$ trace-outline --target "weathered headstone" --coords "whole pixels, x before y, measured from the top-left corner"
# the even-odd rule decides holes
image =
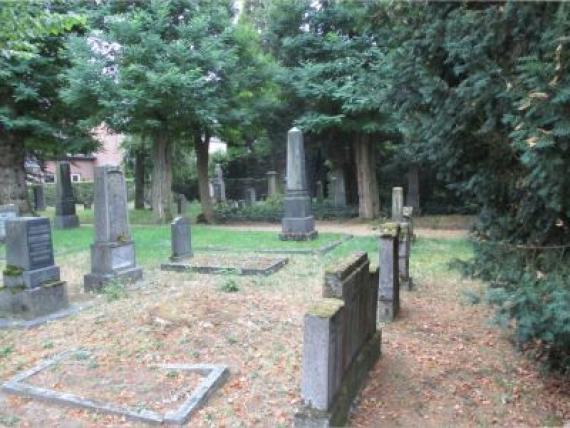
[[[268,191],[268,196],[270,196],[274,195],[278,193],[278,173],[275,171],[269,171],[268,173],[267,171]]]
[[[42,184],[36,184],[33,186],[33,190],[34,210],[37,211],[44,211],[46,208],[46,202],[45,198],[44,185]]]
[[[379,265],[380,267],[378,303],[378,320],[391,321],[398,315],[400,305],[399,296],[400,287],[399,278],[399,241],[400,227],[398,223],[386,223],[381,227],[380,236],[380,254]]]
[[[70,165],[68,162],[58,162],[56,169],[56,197],[55,208],[54,227],[62,229],[79,227],[79,220],[76,214],[75,199],[71,182]]]
[[[68,307],[68,301],[65,283],[60,280],[60,270],[54,263],[54,258],[50,223],[48,218],[42,217],[21,217],[11,219],[6,222],[6,268],[3,274],[4,289],[0,289],[0,312],[6,313],[26,319],[31,319],[49,314]]]
[[[308,192],[305,165],[305,155],[303,137],[302,131],[297,128],[292,128],[288,133],[287,156],[287,184],[286,195],[284,199],[284,216],[282,220],[282,232],[280,235],[280,240],[301,240],[314,239],[319,235],[315,229],[315,223],[312,208],[311,198]]]
[[[394,187],[392,190],[392,221],[396,222],[400,222],[403,220],[402,209],[403,211],[404,200],[403,187]]]
[[[170,258],[171,261],[180,261],[192,257],[191,236],[191,227],[190,220],[186,217],[176,217],[171,224],[171,242],[172,254]]]
[[[98,291],[107,283],[114,280],[130,280],[135,281],[141,279],[143,274],[142,269],[136,265],[135,250],[134,243],[131,237],[128,219],[126,184],[124,177],[119,168],[112,166],[104,166],[95,168],[95,241],[91,246],[91,273],[84,276],[84,287],[86,291]]]
[[[13,204],[9,204],[5,205],[0,205],[0,242],[4,242],[6,234],[5,225],[6,221],[18,217],[19,211],[17,205]]]
[[[414,211],[413,207],[408,206],[404,206],[402,211],[403,219],[404,222],[408,223],[409,233],[411,240],[415,240],[414,230],[414,226],[413,217]]]
[[[323,182],[320,180],[319,179],[316,183],[316,197],[317,201],[322,202],[324,199],[324,189]]]
[[[345,184],[344,173],[342,169],[337,169],[333,171],[331,179],[331,184],[333,196],[333,200],[335,207],[345,207],[347,203],[346,202],[346,191]]]
[[[225,184],[223,176],[223,171],[220,164],[216,164],[215,167],[214,190],[215,195],[214,195],[216,202],[226,202],[226,195]]]
[[[256,192],[254,187],[247,187],[245,190],[245,200],[247,205],[249,206],[255,203],[257,199],[257,197]]]
[[[409,289],[413,288],[412,280],[410,274],[410,264],[411,242],[410,227],[409,223],[403,222],[400,225],[399,254],[399,271],[400,287],[406,287]]]
[[[327,270],[323,290],[323,299],[318,301],[305,315],[301,385],[301,393],[305,406],[295,416],[295,426],[312,427],[344,426],[351,404],[368,372],[380,356],[381,332],[376,329],[377,298],[378,288],[378,268],[371,272],[368,258],[365,253],[357,253],[331,270]]]
[[[175,210],[176,214],[180,216],[185,214],[187,209],[187,200],[184,194],[175,194],[173,199],[176,205]]]

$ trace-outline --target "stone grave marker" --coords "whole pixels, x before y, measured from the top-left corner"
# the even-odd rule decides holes
[[[275,171],[269,171],[268,173],[267,171],[268,192],[268,196],[270,196],[274,195],[278,193],[278,173]]]
[[[378,305],[378,319],[384,321],[392,321],[398,314],[400,305],[399,296],[399,243],[400,227],[398,223],[386,223],[382,225],[380,235],[380,254],[379,265],[380,267]]]
[[[177,215],[181,216],[185,214],[187,210],[187,200],[184,194],[177,194],[175,199],[176,203],[176,209]]]
[[[410,274],[410,264],[411,242],[410,228],[409,223],[403,222],[400,225],[399,254],[399,272],[400,286],[405,287],[409,289],[413,288],[412,280]]]
[[[392,190],[392,221],[396,222],[400,222],[403,220],[402,209],[403,211],[404,200],[403,187],[394,187]]]
[[[214,187],[215,197],[216,201],[221,202],[226,202],[226,193],[225,184],[223,176],[223,172],[222,168],[220,164],[215,164],[215,176],[214,181],[215,185]]]
[[[110,166],[104,166],[95,168],[95,241],[91,246],[91,273],[84,276],[84,287],[86,291],[98,291],[109,282],[115,280],[130,280],[135,281],[142,278],[143,271],[136,263],[134,243],[131,236],[128,220],[127,196],[124,176],[118,167]]]
[[[331,184],[333,196],[333,200],[335,207],[346,207],[347,204],[346,199],[346,192],[344,174],[342,169],[337,169],[333,171],[331,179]]]
[[[171,224],[171,242],[172,254],[170,258],[171,261],[181,261],[192,257],[191,234],[191,225],[190,220],[186,217],[177,217]]]
[[[19,210],[16,204],[8,204],[6,205],[0,205],[0,242],[4,242],[6,235],[5,223],[10,219],[17,218],[19,214]]]
[[[56,169],[56,194],[54,226],[59,229],[74,228],[79,226],[79,220],[76,214],[75,200],[71,181],[70,166],[69,162],[58,162]]]
[[[250,206],[254,204],[256,202],[257,198],[256,192],[255,188],[250,186],[246,188],[245,193],[245,200],[247,205]]]
[[[284,200],[284,216],[282,220],[282,232],[279,236],[281,240],[301,240],[316,239],[318,234],[315,228],[315,223],[312,208],[311,198],[308,192],[305,163],[305,155],[303,137],[301,130],[297,128],[293,128],[288,132],[287,153],[287,181],[286,194]]]
[[[50,223],[48,218],[42,217],[21,217],[11,219],[6,222],[6,268],[3,274],[4,287],[0,291],[0,312],[26,319],[31,319],[47,315],[64,309],[69,306],[65,284],[60,278],[60,268],[54,264],[54,258]]]
[[[44,211],[46,208],[45,192],[44,185],[42,184],[36,184],[33,186],[33,190],[34,210],[37,211]]]
[[[317,201],[322,202],[324,199],[324,186],[322,181],[320,180],[319,179],[316,183],[316,197]]]

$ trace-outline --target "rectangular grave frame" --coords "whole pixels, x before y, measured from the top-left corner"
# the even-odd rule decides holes
[[[177,408],[173,410],[169,410],[164,413],[144,409],[135,409],[129,406],[89,399],[79,395],[62,392],[51,389],[39,387],[26,383],[25,380],[44,370],[57,364],[70,356],[87,351],[84,349],[75,349],[57,354],[53,358],[44,359],[30,369],[20,372],[3,384],[0,388],[4,392],[36,399],[50,403],[85,409],[101,413],[123,416],[131,420],[154,424],[170,424],[181,425],[187,423],[194,412],[204,405],[208,398],[225,382],[229,375],[229,369],[226,365],[203,364],[156,364],[152,366],[168,370],[183,371],[194,371],[204,376],[202,382],[195,388],[187,399]]]
[[[256,275],[268,276],[278,271],[288,263],[289,259],[284,257],[275,259],[267,268],[238,268],[219,266],[205,266],[193,265],[191,257],[184,261],[170,262],[161,264],[161,270],[165,271],[184,272],[194,272],[202,274],[234,274],[243,276]]]

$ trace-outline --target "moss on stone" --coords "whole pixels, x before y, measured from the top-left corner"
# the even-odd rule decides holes
[[[309,308],[308,313],[310,315],[316,316],[320,318],[330,318],[336,314],[340,308],[344,307],[344,303],[342,300],[333,298],[326,298],[320,300],[314,304]]]
[[[4,275],[9,276],[18,276],[22,274],[23,273],[23,269],[13,265],[7,265],[3,272]]]
[[[400,227],[398,223],[390,222],[383,224],[379,227],[381,236],[390,236],[394,237],[398,236],[398,235],[400,228]]]

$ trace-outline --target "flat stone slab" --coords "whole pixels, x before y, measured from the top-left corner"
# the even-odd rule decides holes
[[[263,257],[248,257],[228,255],[222,256],[214,256],[201,254],[181,261],[173,261],[161,264],[161,270],[168,271],[185,272],[189,271],[206,274],[224,274],[231,273],[241,275],[261,275],[268,276],[278,271],[288,263],[288,258],[281,257],[277,258]]]
[[[33,328],[46,323],[67,317],[75,314],[94,305],[96,302],[84,302],[82,303],[77,303],[71,304],[66,308],[48,315],[43,316],[28,320],[13,318],[6,318],[0,317],[0,330],[5,329],[26,329]]]
[[[160,412],[144,408],[140,406],[130,406],[108,401],[87,398],[81,395],[63,392],[52,389],[40,387],[27,382],[30,378],[56,366],[60,363],[69,364],[71,358],[83,359],[91,355],[89,351],[82,349],[78,349],[61,353],[50,359],[43,360],[34,367],[30,369],[19,373],[1,386],[2,390],[8,393],[19,395],[51,403],[86,409],[97,412],[122,416],[131,420],[154,424],[168,424],[181,425],[187,423],[193,413],[205,403],[211,394],[223,384],[229,375],[229,371],[226,366],[209,364],[163,364],[153,365],[152,368],[174,372],[191,372],[199,375],[204,378],[199,383],[178,407]]]
[[[321,255],[326,254],[345,242],[353,238],[353,235],[345,234],[340,239],[329,242],[317,248],[303,248],[299,249],[293,248],[260,249],[256,250],[252,250],[252,252],[262,254],[289,254],[293,255],[297,254],[302,255]],[[203,247],[194,247],[195,250],[202,251],[227,252],[235,252],[237,249],[226,247],[207,246]]]

